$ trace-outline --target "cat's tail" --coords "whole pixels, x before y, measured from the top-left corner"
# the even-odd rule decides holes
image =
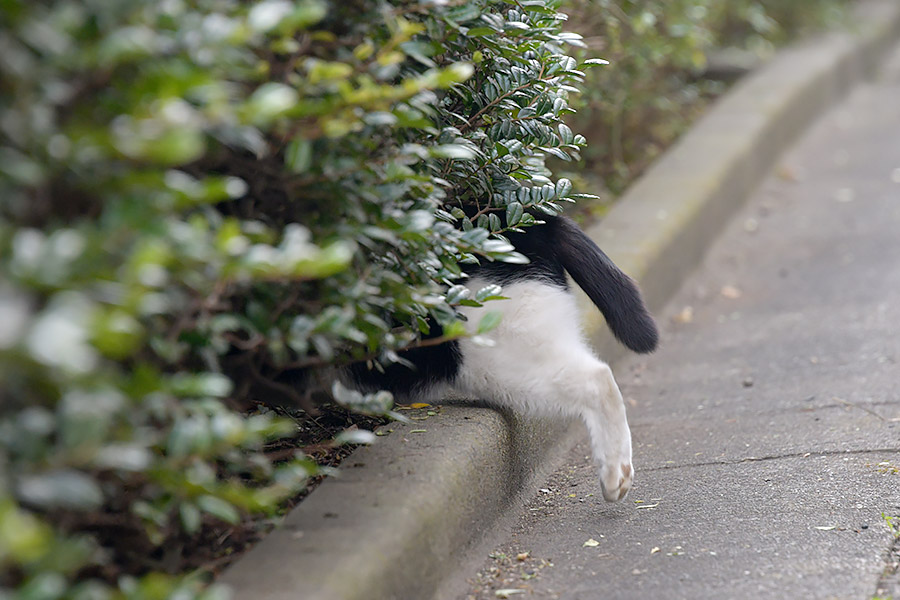
[[[565,269],[601,311],[615,337],[628,348],[639,353],[649,353],[656,349],[659,336],[657,327],[644,302],[636,282],[618,268],[606,254],[569,218],[562,216],[546,218],[557,255]]]

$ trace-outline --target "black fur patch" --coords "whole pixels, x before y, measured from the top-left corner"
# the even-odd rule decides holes
[[[407,350],[399,353],[400,357],[412,364],[412,367],[402,363],[396,363],[386,366],[382,371],[366,363],[356,363],[349,368],[350,374],[360,390],[371,391],[384,389],[400,395],[413,395],[419,391],[425,390],[437,384],[451,382],[455,379],[462,361],[458,342],[450,341],[438,345]],[[439,327],[435,325],[434,330],[440,331]]]
[[[527,280],[538,281],[564,289],[569,289],[563,265],[556,253],[552,230],[546,224],[530,227],[525,233],[510,232],[507,237],[516,250],[531,261],[526,265],[482,260],[481,265],[466,265],[464,270],[471,277],[477,276],[502,286],[518,281]]]

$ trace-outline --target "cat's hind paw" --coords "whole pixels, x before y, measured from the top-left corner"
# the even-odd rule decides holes
[[[600,482],[603,495],[605,500],[609,502],[616,502],[621,500],[626,496],[632,485],[633,481],[633,468],[631,462],[624,462],[620,463],[607,463],[599,467]]]

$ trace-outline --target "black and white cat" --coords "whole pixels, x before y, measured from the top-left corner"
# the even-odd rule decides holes
[[[466,268],[466,285],[474,292],[489,284],[500,284],[507,299],[490,301],[489,308],[503,313],[501,324],[487,335],[494,342],[490,347],[467,338],[405,351],[401,356],[415,368],[397,363],[380,372],[360,363],[349,369],[348,383],[362,390],[387,389],[403,397],[435,396],[447,385],[466,395],[527,414],[547,416],[580,416],[587,426],[604,498],[608,501],[622,500],[630,488],[633,480],[631,438],[623,400],[609,366],[594,355],[581,333],[575,299],[566,281],[566,271],[600,309],[617,340],[638,353],[653,352],[658,342],[658,330],[644,303],[635,282],[622,272],[578,226],[567,217],[541,217],[547,223],[531,227],[526,234],[512,234],[508,236],[515,249],[530,259],[529,264],[488,263]],[[460,311],[473,322],[478,322],[480,309],[463,307]]]

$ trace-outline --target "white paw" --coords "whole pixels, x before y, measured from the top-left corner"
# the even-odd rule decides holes
[[[594,457],[598,470],[603,496],[608,502],[614,502],[623,499],[630,489],[633,481],[632,451],[630,430],[624,416],[624,410],[617,415],[620,419],[609,419],[606,423],[606,427],[600,434],[592,435],[596,442],[594,446]]]
[[[630,430],[622,410],[616,415],[591,429],[594,457],[604,498],[611,503],[623,499],[630,489],[633,481],[632,451]]]
[[[626,496],[632,485],[633,479],[633,468],[630,460],[622,462],[609,462],[602,464],[599,468],[599,473],[602,492],[606,501],[611,502],[620,501]]]

